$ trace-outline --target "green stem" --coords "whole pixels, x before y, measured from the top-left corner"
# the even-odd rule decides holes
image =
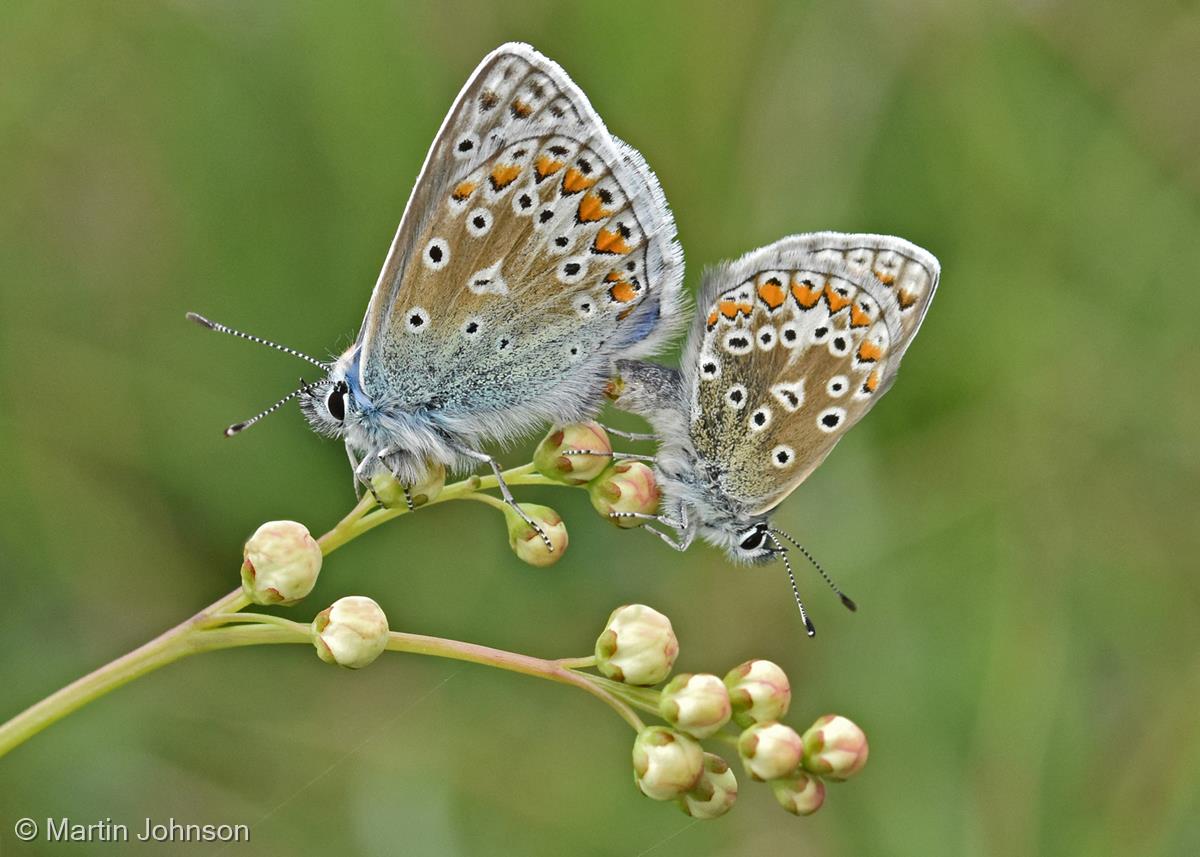
[[[266,614],[242,613],[252,602],[239,587],[156,638],[84,676],[37,703],[0,726],[0,757],[80,707],[139,677],[189,655],[226,648],[265,644],[310,642],[309,626]],[[637,731],[645,727],[630,705],[656,712],[635,689],[575,670],[594,665],[594,658],[546,660],[451,640],[392,632],[388,649],[474,662],[578,687],[604,701]],[[334,527],[317,540],[324,556],[382,523],[410,512],[406,506],[382,509],[369,493]],[[502,500],[478,492],[498,487],[496,475],[482,477],[474,476],[445,487],[429,505],[468,497],[503,508]],[[532,463],[503,472],[508,485],[559,485],[537,473]]]

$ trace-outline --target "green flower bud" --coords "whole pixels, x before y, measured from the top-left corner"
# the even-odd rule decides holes
[[[385,650],[389,632],[387,618],[380,606],[371,598],[363,596],[347,596],[339,599],[315,617],[311,627],[312,639],[318,655],[325,662],[353,669],[358,669],[369,665]]]
[[[778,722],[758,723],[744,730],[738,740],[738,750],[746,769],[752,778],[758,780],[771,780],[792,774],[800,765],[803,754],[803,743],[800,736],[791,728]]]
[[[620,528],[633,528],[641,525],[644,521],[631,517],[613,517],[612,513],[630,513],[653,514],[658,509],[660,494],[653,470],[642,461],[622,461],[613,464],[587,486],[593,508]]]
[[[273,521],[261,525],[245,544],[241,576],[244,593],[255,603],[291,605],[308,595],[315,585],[322,563],[322,551],[305,526],[294,521]]]
[[[694,739],[663,726],[652,726],[644,729],[638,734],[633,747],[632,756],[636,783],[643,793],[655,800],[671,800],[679,797],[696,786],[703,772],[703,752],[700,746]]]
[[[867,739],[861,728],[847,718],[837,715],[827,715],[818,719],[803,735],[803,763],[806,770],[833,780],[846,780],[859,771],[867,762],[869,751]]]
[[[408,497],[405,496],[405,488],[388,471],[380,471],[371,478],[371,485],[375,496],[383,506],[389,508],[406,507],[410,501],[414,509],[432,502],[441,492],[445,485],[446,473],[445,466],[440,462],[427,463],[426,474],[419,482],[408,487]]]
[[[678,643],[669,619],[664,615],[645,605],[623,605],[614,610],[596,644],[595,651],[597,669],[608,678],[634,685],[653,685],[663,680],[669,675],[679,651]]]
[[[542,532],[552,545],[553,550],[548,549],[541,535],[527,523],[509,505],[504,508],[510,546],[519,559],[531,565],[541,567],[553,565],[562,557],[568,546],[568,533],[562,518],[551,508],[535,504],[521,503],[520,507],[541,528]]]
[[[659,709],[663,719],[679,729],[697,738],[706,738],[717,732],[731,717],[731,707],[728,692],[722,680],[715,675],[701,674],[681,674],[676,676],[664,687],[660,699]]]
[[[537,471],[548,478],[570,485],[581,485],[590,481],[602,473],[611,462],[612,446],[606,432],[597,422],[568,424],[552,432],[543,439],[534,454],[533,462]],[[563,455],[569,450],[588,450],[596,455]]]
[[[772,662],[765,660],[750,660],[734,668],[725,676],[724,683],[729,691],[735,723],[744,728],[754,724],[776,720],[784,716],[790,704],[791,694],[788,678],[781,668]]]
[[[799,769],[787,777],[772,780],[770,784],[777,800],[784,809],[796,815],[805,816],[815,813],[823,804],[825,797],[825,785],[819,778]]]
[[[719,756],[704,752],[703,772],[695,787],[676,800],[682,812],[699,819],[713,819],[726,813],[733,805],[737,797],[738,787],[736,778],[727,762]]]

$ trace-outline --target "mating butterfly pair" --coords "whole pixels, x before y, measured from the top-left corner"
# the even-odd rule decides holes
[[[652,353],[686,322],[682,289],[683,263],[674,223],[658,181],[636,150],[609,134],[587,99],[560,67],[524,44],[507,44],[488,54],[465,85],[436,136],[400,223],[355,344],[330,365],[269,342],[322,368],[324,379],[301,387],[256,417],[226,430],[233,435],[297,396],[313,429],[344,440],[358,485],[384,469],[405,485],[419,482],[430,462],[501,469],[483,446],[512,439],[546,423],[565,424],[592,416],[615,373],[616,406],[648,417],[659,439],[656,467],[664,497],[659,536],[682,551],[698,535],[724,548],[735,560],[759,562],[787,553],[765,517],[819,464],[840,438],[886,390],[934,294],[940,269],[932,255],[898,238],[823,233],[786,238],[707,274],[680,372],[634,359]],[[210,328],[265,342],[193,315]],[[501,478],[500,493],[520,512]]]

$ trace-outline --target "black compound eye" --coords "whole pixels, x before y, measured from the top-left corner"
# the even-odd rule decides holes
[[[765,534],[762,530],[755,530],[740,543],[740,547],[744,550],[755,550],[761,547],[764,540]]]
[[[325,404],[330,416],[338,422],[343,422],[345,418],[345,405],[348,388],[345,382],[338,381],[331,389],[326,399]]]

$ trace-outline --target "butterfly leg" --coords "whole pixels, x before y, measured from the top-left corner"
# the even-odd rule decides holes
[[[497,480],[497,486],[505,503],[515,510],[525,523],[537,533],[545,545],[548,551],[553,552],[553,546],[549,538],[538,524],[529,517],[516,501],[504,479],[498,462],[488,454],[469,449],[459,446],[458,451],[471,458],[489,465]]]
[[[359,477],[358,470],[360,463],[349,443],[346,442],[345,449],[352,468],[352,480],[357,501],[362,499],[362,483]]]
[[[644,433],[628,432],[611,427],[604,424],[598,423],[605,432],[611,435],[617,436],[627,440],[636,441],[656,441],[660,439],[657,434],[649,433]]]

